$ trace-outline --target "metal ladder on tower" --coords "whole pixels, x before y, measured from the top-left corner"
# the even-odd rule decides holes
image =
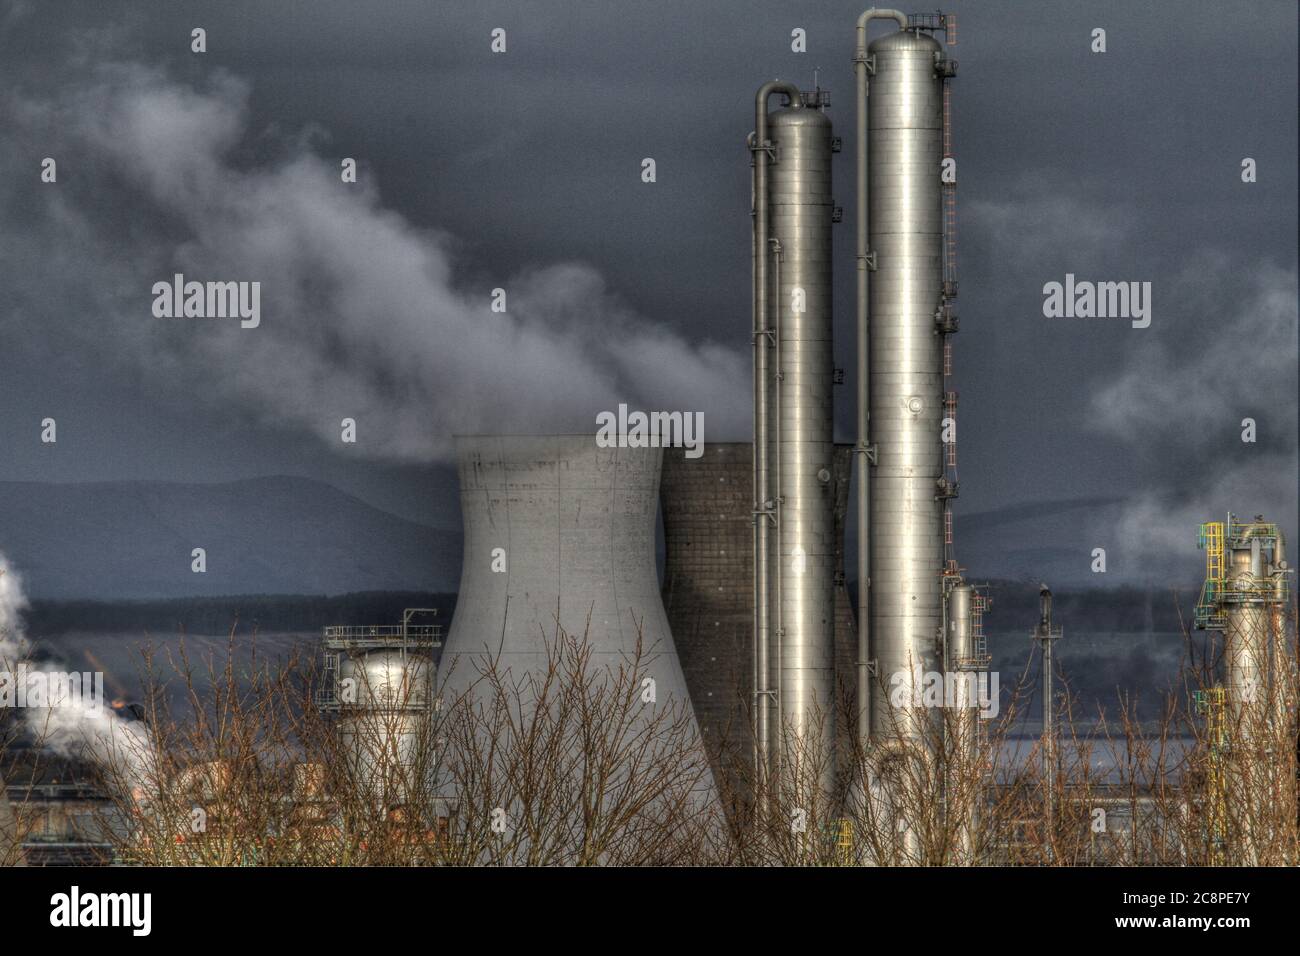
[[[1223,522],[1207,522],[1200,525],[1198,531],[1198,546],[1206,551],[1206,577],[1194,613],[1194,621],[1198,629],[1222,629],[1226,622],[1220,601],[1224,585],[1224,542],[1225,526]]]

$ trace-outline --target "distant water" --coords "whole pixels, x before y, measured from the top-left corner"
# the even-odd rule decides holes
[[[209,659],[219,668],[223,667],[230,649],[237,670],[247,670],[255,660],[287,661],[296,648],[307,654],[316,654],[321,635],[314,632],[238,634],[232,648],[227,637],[170,634],[153,636],[140,633],[67,633],[51,638],[35,640],[37,653],[51,656],[69,670],[105,672],[105,693],[110,697],[138,702],[145,684],[145,648],[152,646],[153,667],[159,678],[167,683],[172,703],[180,703],[185,689],[181,673],[183,652],[190,662],[196,688],[203,693],[210,685],[207,672]]]
[[[1192,754],[1196,741],[1190,736],[1167,737],[1159,747],[1154,738],[1134,740],[1138,762],[1136,766],[1130,764],[1127,740],[1122,736],[1084,740],[1077,746],[1071,738],[1059,739],[1058,750],[1061,765],[1071,778],[1078,779],[1082,774],[1082,764],[1086,759],[1089,779],[1099,783],[1117,784],[1125,781],[1127,771],[1138,782],[1145,782],[1159,762],[1173,782],[1180,777],[1186,761]],[[1017,735],[1003,739],[999,764],[1003,772],[1017,765],[1042,759],[1037,748],[1040,737]]]
[[[1094,722],[1102,709],[1111,720],[1119,713],[1121,695],[1136,707],[1139,719],[1149,722],[1160,717],[1169,693],[1185,699],[1184,668],[1189,662],[1187,643],[1181,633],[1171,631],[1131,632],[1073,630],[1067,627],[1053,649],[1058,694],[1067,687],[1076,699],[1075,715],[1080,722]],[[1024,692],[1029,695],[1027,731],[1038,732],[1041,703],[1039,697],[1040,666],[1037,645],[1031,640],[1027,628],[1018,632],[990,628],[988,640],[993,669],[997,671],[1004,695],[1024,680]],[[1206,634],[1193,632],[1192,646],[1199,661],[1206,644]]]
[[[1096,726],[1102,708],[1112,725],[1119,712],[1119,693],[1126,694],[1136,705],[1138,717],[1149,731],[1154,731],[1171,687],[1183,699],[1180,674],[1187,655],[1182,635],[1175,632],[1107,632],[1067,630],[1054,649],[1058,670],[1057,693],[1067,686],[1076,697],[1076,725],[1082,731]],[[37,641],[39,647],[76,670],[105,671],[107,692],[134,700],[141,694],[144,645],[153,644],[155,667],[174,684],[179,680],[167,658],[169,652],[178,664],[182,643],[190,657],[200,683],[205,684],[206,658],[224,661],[228,642],[227,636],[101,632],[71,632]],[[1003,708],[1023,678],[1021,713],[1014,732],[1030,737],[1040,732],[1039,667],[1036,648],[1031,662],[1028,631],[991,630],[988,641],[994,670],[998,672]],[[260,633],[255,637],[246,630],[237,634],[234,647],[237,665],[246,666],[253,658],[286,659],[296,647],[309,656],[317,654],[321,634],[316,628],[297,631]],[[1198,649],[1204,644],[1204,634],[1195,635]]]

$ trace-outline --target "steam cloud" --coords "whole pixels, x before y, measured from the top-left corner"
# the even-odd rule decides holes
[[[1093,396],[1093,420],[1099,429],[1126,442],[1152,479],[1150,488],[1127,503],[1118,525],[1125,552],[1142,559],[1183,552],[1201,560],[1188,546],[1199,522],[1220,519],[1231,508],[1248,518],[1261,511],[1285,529],[1295,528],[1294,482],[1297,452],[1296,365],[1297,273],[1265,263],[1248,270],[1236,270],[1221,261],[1195,261],[1172,288],[1177,297],[1168,311],[1173,314],[1193,308],[1209,308],[1222,318],[1206,337],[1147,337],[1125,366]],[[1256,443],[1243,443],[1241,421],[1247,417],[1256,420]],[[1189,488],[1183,474],[1195,479]]]
[[[28,736],[42,748],[64,757],[93,760],[111,771],[118,778],[137,788],[149,780],[154,762],[154,748],[144,724],[125,721],[101,700],[95,701],[88,696],[80,701],[62,700],[49,701],[55,706],[28,706],[22,711]],[[4,556],[0,554],[0,671],[7,671],[17,680],[21,665],[30,673],[59,671],[55,664],[30,662],[32,646],[23,629],[22,614],[27,605],[20,578]]]
[[[29,651],[29,646],[22,628],[22,615],[28,604],[19,578],[4,556],[0,554],[0,670],[12,670],[18,661],[25,659]]]
[[[748,359],[729,347],[690,341],[632,313],[588,264],[564,263],[529,268],[507,280],[461,288],[454,275],[456,242],[446,234],[418,228],[383,206],[363,163],[357,185],[341,182],[339,159],[319,156],[310,131],[287,143],[250,126],[247,83],[220,71],[202,91],[176,82],[161,70],[125,62],[103,63],[98,56],[73,58],[69,79],[52,97],[12,95],[8,107],[15,120],[0,136],[26,155],[59,157],[60,181],[33,194],[29,183],[13,192],[8,205],[44,204],[33,216],[39,234],[0,234],[0,252],[18,263],[9,318],[21,323],[44,321],[51,289],[84,319],[68,330],[82,348],[158,385],[236,407],[268,422],[307,428],[329,442],[338,443],[342,418],[357,420],[358,446],[378,456],[415,461],[447,457],[452,434],[503,431],[594,431],[596,413],[626,401],[635,408],[704,412],[710,438],[741,434],[746,418]],[[200,281],[261,281],[263,321],[257,330],[241,330],[233,319],[153,319],[151,286],[178,273]],[[507,290],[507,313],[490,311],[491,287]]]

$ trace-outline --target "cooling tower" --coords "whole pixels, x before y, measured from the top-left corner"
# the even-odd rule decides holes
[[[711,443],[700,459],[687,459],[681,449],[668,449],[664,456],[661,499],[666,547],[663,598],[702,737],[729,812],[749,796],[754,773],[751,716],[754,707],[752,663],[753,589],[753,476],[751,443]],[[852,445],[835,445],[832,461],[833,485],[834,622],[836,699],[854,693],[856,642],[850,599],[843,582],[843,533],[850,485]]]
[[[627,667],[636,655],[639,630],[642,636],[642,672],[654,680],[655,700],[649,706],[690,708],[690,700],[659,591],[655,551],[661,448],[599,448],[592,434],[538,437],[478,436],[457,438],[465,542],[461,584],[454,616],[439,667],[444,699],[454,700],[470,687],[481,671],[485,653],[498,658],[498,669],[518,682],[543,673],[547,665],[546,641],[555,637],[557,624],[573,638],[588,634],[592,669]]]

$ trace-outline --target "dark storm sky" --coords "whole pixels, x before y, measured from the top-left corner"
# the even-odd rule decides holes
[[[745,144],[756,86],[775,76],[832,90],[831,116],[846,144],[834,171],[845,220],[836,233],[836,363],[851,370],[836,413],[842,440],[852,429],[852,27],[858,5],[820,2],[237,2],[14,2],[0,5],[0,167],[3,171],[0,480],[221,479],[280,473],[318,476],[379,506],[444,527],[458,521],[444,441],[454,431],[575,427],[618,399],[705,412],[707,439],[744,438],[748,399],[749,173]],[[984,546],[1028,554],[1058,545],[1054,560],[1085,575],[1090,547],[1109,549],[1112,583],[1195,571],[1194,526],[1230,508],[1296,524],[1297,13],[1290,2],[1145,3],[949,3],[960,19],[953,115],[959,172],[961,331],[955,341],[960,408],[961,514],[998,532]],[[263,330],[165,328],[149,314],[151,284],[176,270],[195,277],[262,280]],[[1082,279],[1151,281],[1153,324],[1043,318],[1041,286],[1070,272]],[[508,325],[479,340],[492,287],[517,293]],[[358,415],[363,442],[346,448],[330,437],[342,415]],[[971,568],[1003,572],[1002,553],[964,553]],[[360,160],[361,187],[337,182],[341,156]],[[39,161],[58,157],[60,184],[39,183]],[[38,422],[58,418],[59,445],[40,445]],[[189,53],[190,29],[207,29],[208,53]],[[509,52],[493,56],[488,34],[505,27]],[[1240,182],[1242,157],[1258,161],[1258,183]],[[656,158],[658,183],[640,182],[640,160]],[[1256,418],[1259,442],[1242,444],[1239,422]],[[1107,53],[1089,52],[1092,28],[1107,30]],[[808,53],[789,51],[794,27],[808,31]]]

